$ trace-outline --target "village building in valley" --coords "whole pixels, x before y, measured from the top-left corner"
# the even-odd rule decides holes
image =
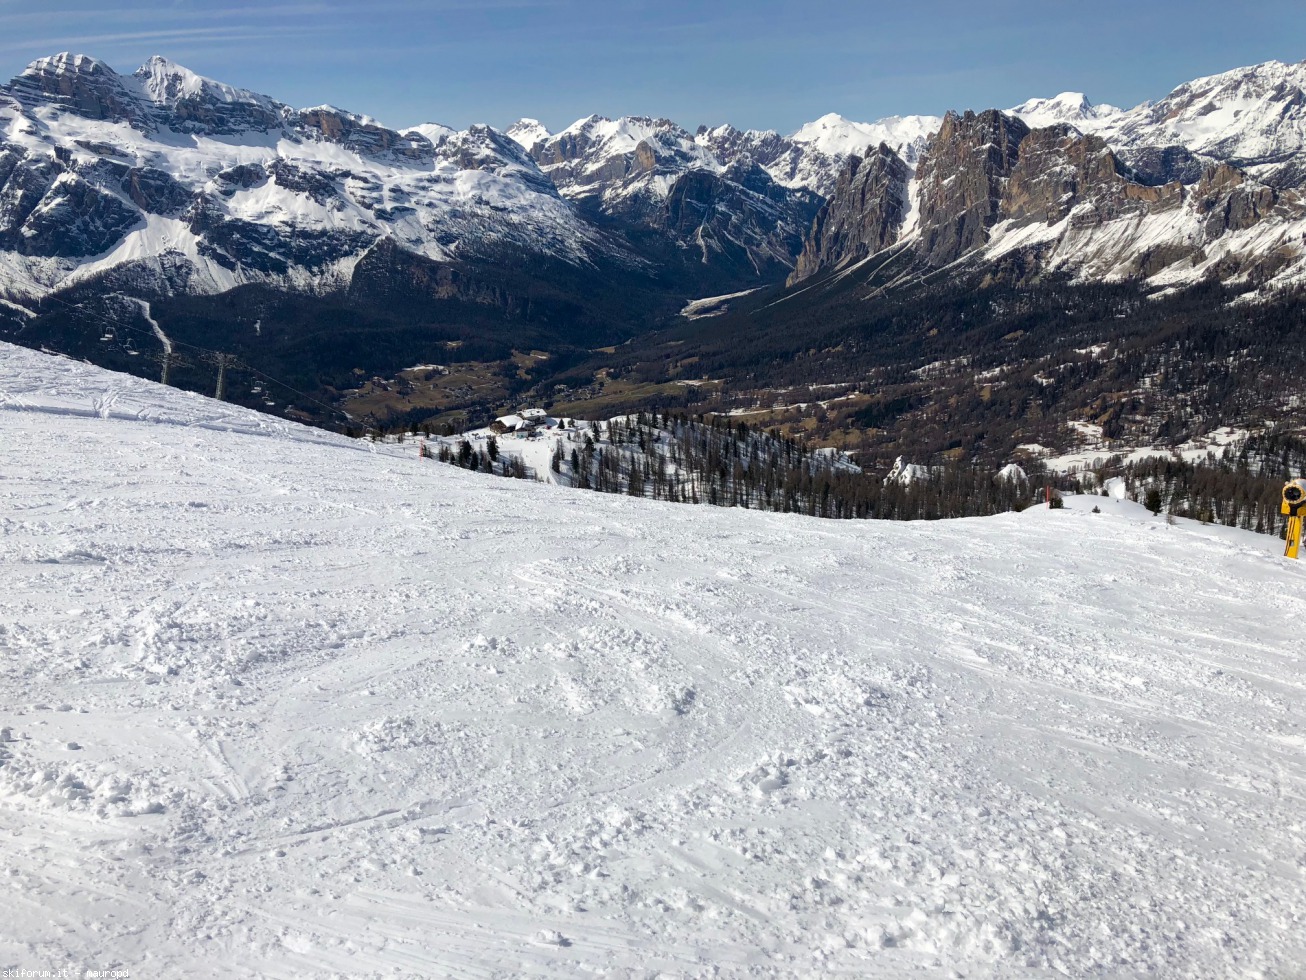
[[[524,434],[533,432],[542,427],[549,427],[554,422],[542,408],[527,408],[516,413],[497,418],[489,427],[490,431],[497,435],[512,433],[519,433]]]

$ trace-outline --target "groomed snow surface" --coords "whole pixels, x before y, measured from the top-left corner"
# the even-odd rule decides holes
[[[132,976],[1034,976],[1289,977],[1306,964],[1306,668],[1300,624],[1306,574],[1270,537],[1166,523],[1114,498],[1073,498],[1066,510],[937,523],[844,522],[643,501],[483,476],[418,458],[416,443],[377,449],[48,355],[0,346],[0,633],[5,737],[0,775],[0,965],[30,969],[129,969]]]

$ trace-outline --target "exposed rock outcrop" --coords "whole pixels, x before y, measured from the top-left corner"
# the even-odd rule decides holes
[[[719,174],[703,169],[693,169],[680,176],[672,185],[654,224],[699,251],[703,262],[711,261],[714,255],[736,267],[771,272],[788,268],[802,245],[803,232],[820,203],[815,194],[778,187],[763,169],[745,158]]]
[[[839,174],[830,200],[824,204],[814,220],[789,283],[793,284],[823,268],[856,262],[891,245],[896,241],[908,211],[907,185],[911,175],[907,166],[893,150],[882,143],[864,157],[852,156]]]
[[[917,169],[920,192],[920,241],[917,254],[930,266],[944,266],[987,242],[988,230],[1002,218],[1000,207],[1006,181],[1018,161],[1020,144],[1030,130],[1023,122],[993,109],[981,113],[947,114],[938,133],[930,141]]]
[[[121,77],[103,62],[85,55],[64,53],[35,61],[9,85],[10,92],[19,102],[52,105],[91,120],[125,121],[139,126],[149,124],[148,112],[141,100],[125,86]]]
[[[721,129],[692,135],[668,120],[645,117],[606,118],[594,115],[541,142],[533,142],[532,155],[562,194],[596,216],[615,221],[637,233],[649,228],[665,236],[686,255],[697,255],[703,264],[720,263],[745,275],[774,275],[791,268],[802,246],[803,236],[822,200],[807,188],[783,186],[746,150],[768,135]],[[715,150],[709,135],[720,139]]]

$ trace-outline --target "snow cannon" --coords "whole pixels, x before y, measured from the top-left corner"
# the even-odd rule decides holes
[[[1299,558],[1303,527],[1303,518],[1306,514],[1306,478],[1286,482],[1282,492],[1281,514],[1289,517],[1287,526],[1285,556],[1294,559]]]

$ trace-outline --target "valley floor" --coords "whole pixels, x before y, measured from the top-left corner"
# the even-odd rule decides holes
[[[417,458],[416,444],[377,448],[27,350],[0,346],[0,727],[0,967],[128,969],[133,977],[220,976],[1290,976],[1306,961],[1306,667],[1301,620],[1306,568],[1278,557],[1274,538],[1156,522],[1129,502],[1081,497],[1067,510],[938,523],[843,522],[657,503],[483,476]]]

